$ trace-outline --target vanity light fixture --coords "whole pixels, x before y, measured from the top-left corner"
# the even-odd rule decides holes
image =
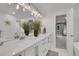
[[[36,16],[41,17],[41,15],[39,14]]]
[[[20,10],[18,9],[20,8],[18,4],[16,6],[16,10]]]
[[[29,5],[28,7],[29,11],[31,9]]]
[[[11,3],[8,3],[8,5],[11,5]]]
[[[29,5],[25,5],[24,3],[18,3],[19,5],[28,10],[32,13],[30,14],[35,16],[33,17],[41,17],[40,13],[33,8]]]
[[[23,3],[17,3],[16,8],[16,10],[19,10],[21,5],[22,9],[22,11],[25,12],[26,10],[26,9],[30,11],[31,12],[31,16],[32,15],[35,17],[42,17],[41,14],[32,7],[31,8],[30,4],[28,5],[27,3],[26,5]],[[15,13],[16,12],[12,12],[13,16]],[[10,5],[11,5],[11,3],[7,3]]]
[[[23,5],[27,10],[31,11],[31,9],[30,5]]]

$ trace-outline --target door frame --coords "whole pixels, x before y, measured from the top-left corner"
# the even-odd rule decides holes
[[[56,13],[54,19],[55,21],[54,26],[55,24],[54,31],[54,35],[55,33],[54,37],[55,37],[54,39],[55,43],[54,42],[55,46],[56,49],[56,46],[56,16],[63,15],[65,15],[66,14],[67,16],[67,11],[61,11],[63,12]]]
[[[66,14],[68,17],[68,13],[72,8],[69,9],[64,11],[61,11],[55,14],[54,21],[55,21],[54,25],[55,25],[54,29],[55,33],[54,31],[55,36],[54,34],[55,39],[54,37],[55,44],[54,42],[55,46],[56,49],[56,16],[62,15]],[[69,54],[68,50],[69,52],[68,47],[66,43],[67,48],[68,49],[66,49]],[[73,51],[72,53],[69,55],[73,55]],[[68,20],[67,18],[66,21]],[[68,25],[68,24],[67,23],[67,25]],[[67,32],[68,32],[68,31],[67,30]],[[67,40],[68,40],[68,39],[67,38]],[[72,50],[73,50],[73,49],[72,48]]]

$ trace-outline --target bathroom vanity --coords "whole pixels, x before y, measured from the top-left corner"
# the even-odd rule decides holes
[[[14,39],[10,41],[5,42],[1,47],[0,45],[0,56],[45,56],[47,53],[50,47],[50,42],[51,34],[47,33],[48,34],[41,34],[37,37],[31,36],[26,36],[23,40],[15,39]]]
[[[73,46],[73,50],[74,56],[79,56],[79,42],[75,42]]]

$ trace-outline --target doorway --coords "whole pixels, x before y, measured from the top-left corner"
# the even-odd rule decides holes
[[[57,15],[56,18],[56,48],[65,49],[67,48],[67,25],[66,14],[62,14],[64,15]]]

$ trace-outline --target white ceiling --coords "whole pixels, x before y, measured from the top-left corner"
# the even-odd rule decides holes
[[[30,5],[36,9],[38,11],[44,16],[47,16],[52,14],[56,12],[57,11],[64,10],[62,9],[67,9],[73,7],[79,3],[30,3]],[[26,12],[22,12],[21,7],[20,10],[17,11],[15,7],[17,5],[11,5],[9,6],[8,4],[4,3],[1,4],[0,2],[0,12],[9,13],[7,14],[12,14],[13,10],[14,11],[17,13],[13,16],[15,16],[21,19],[22,18],[29,18],[34,16],[31,16],[29,11],[27,10]],[[26,2],[26,4],[27,4],[27,3]]]
[[[63,9],[67,9],[73,7],[79,3],[33,3],[30,5],[33,5],[38,11],[39,9],[39,11],[43,16],[51,14],[57,11],[59,11]]]
[[[14,4],[8,5],[8,3],[0,3],[0,13],[4,13],[15,16],[16,17],[20,19],[22,19],[33,18],[33,17],[30,12],[31,11],[26,10],[25,12],[22,11],[22,7],[21,6],[19,10],[16,10],[16,3]],[[15,15],[12,14],[12,12],[15,12]]]

